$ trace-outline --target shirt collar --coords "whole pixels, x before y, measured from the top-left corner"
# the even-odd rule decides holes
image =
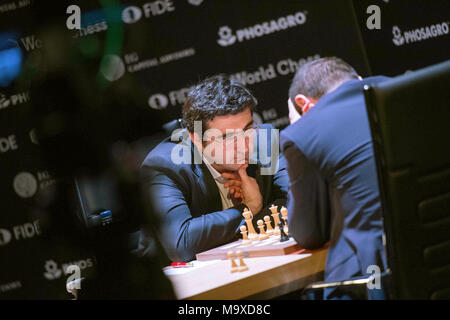
[[[218,182],[222,184],[226,182],[227,180],[226,178],[222,177],[220,173],[209,163],[207,159],[203,156],[202,159],[205,164],[209,170],[214,179]]]

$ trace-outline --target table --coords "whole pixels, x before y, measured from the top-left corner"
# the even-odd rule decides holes
[[[178,299],[197,300],[227,300],[250,299],[269,299],[301,289],[313,282],[323,280],[323,272],[328,251],[325,247],[320,249],[298,254],[243,259],[249,268],[249,271],[230,273],[231,262],[227,260],[193,261],[194,266],[187,268],[165,268],[164,272],[171,281]]]

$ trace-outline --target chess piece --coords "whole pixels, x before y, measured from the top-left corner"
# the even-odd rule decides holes
[[[280,232],[280,242],[284,242],[289,240],[289,238],[285,232],[284,233],[283,222],[279,221],[278,225]]]
[[[256,232],[253,226],[252,222],[253,216],[251,212],[246,208],[245,207],[243,214],[242,214],[244,218],[247,225],[248,233],[248,239],[251,240],[255,240],[259,238],[259,236]]]
[[[236,254],[239,260],[239,272],[241,272],[245,271],[249,269],[247,265],[245,263],[243,259],[243,255],[241,251],[237,251]]]
[[[266,225],[266,234],[270,235],[269,236],[274,234],[274,229],[273,229],[271,224],[270,217],[268,216],[264,216],[264,220]]]
[[[264,228],[264,224],[263,220],[258,220],[257,223],[258,227],[260,231],[259,238],[259,240],[264,240],[269,238],[269,237],[268,233],[267,235]]]
[[[239,270],[238,266],[235,261],[234,258],[234,253],[233,251],[229,251],[228,254],[228,256],[231,261],[231,268],[230,272],[233,273],[238,272]]]
[[[284,221],[283,220],[284,228],[284,232],[287,234],[289,234],[288,230],[288,226],[287,219],[288,215],[287,208],[283,206],[282,207],[280,211],[282,218]]]
[[[276,235],[280,235],[280,231],[278,225],[279,220],[278,216],[278,212],[277,211],[278,207],[273,205],[269,208],[272,213],[271,215],[274,220],[274,226],[275,224],[274,233]]]
[[[252,242],[253,241],[249,239],[247,235],[247,229],[245,225],[242,225],[240,228],[242,236],[243,236],[242,243],[245,245],[251,244]]]

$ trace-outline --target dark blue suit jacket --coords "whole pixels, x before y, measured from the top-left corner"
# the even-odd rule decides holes
[[[172,141],[168,138],[151,151],[143,162],[141,170],[145,195],[152,209],[160,219],[162,224],[158,231],[161,242],[169,258],[173,261],[189,261],[195,259],[196,254],[232,241],[241,236],[239,228],[244,222],[242,215],[245,206],[241,204],[222,211],[222,204],[218,188],[211,174],[205,164],[176,164],[170,160],[173,149],[178,148],[176,152],[188,152],[191,159],[200,154],[188,138],[181,142]],[[273,175],[260,175],[259,165],[249,165],[246,172],[257,180],[263,199],[264,210],[252,220],[256,228],[256,219],[262,219],[263,215],[271,214],[267,207],[274,203],[278,205],[286,205],[289,179],[285,167],[285,160],[279,151],[278,164],[278,171]],[[150,246],[148,233],[144,228],[139,245],[141,254],[145,254],[145,247]],[[262,128],[274,128],[264,124]]]
[[[378,265],[382,272],[386,268],[386,260],[382,237],[382,223],[381,208],[376,169],[370,130],[363,93],[364,84],[380,82],[388,78],[382,77],[373,77],[362,80],[351,80],[344,83],[331,93],[324,95],[312,109],[296,122],[281,132],[282,151],[286,158],[290,182],[288,206],[288,217],[289,231],[300,245],[307,249],[319,248],[329,241],[329,246],[325,272],[325,281],[337,281],[359,276],[368,276],[367,267],[371,265]]]

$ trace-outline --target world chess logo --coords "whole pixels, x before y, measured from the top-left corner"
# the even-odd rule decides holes
[[[404,44],[405,40],[403,36],[401,31],[398,26],[393,26],[392,31],[394,38],[392,39],[393,43],[397,46],[400,46]]]
[[[49,280],[54,280],[59,278],[62,274],[62,272],[58,267],[57,263],[53,260],[47,260],[44,267],[45,268],[44,277]]]
[[[10,232],[8,230],[4,229],[0,229],[0,246],[4,246],[6,245],[10,242],[12,237]]]
[[[35,178],[31,173],[25,172],[21,172],[15,176],[13,183],[13,187],[15,191],[20,197],[25,198],[29,198],[34,196],[38,188],[38,184],[36,179]]]
[[[125,70],[125,65],[121,58],[119,56],[112,54],[107,54],[109,55],[105,55],[102,61],[100,71],[104,78],[111,82],[115,81],[121,78],[125,73],[126,69]]]
[[[229,46],[235,43],[237,37],[232,34],[232,30],[227,26],[221,26],[218,32],[220,39],[217,40],[218,44],[222,46]]]
[[[188,0],[188,3],[192,5],[198,6],[204,1],[202,0]]]

